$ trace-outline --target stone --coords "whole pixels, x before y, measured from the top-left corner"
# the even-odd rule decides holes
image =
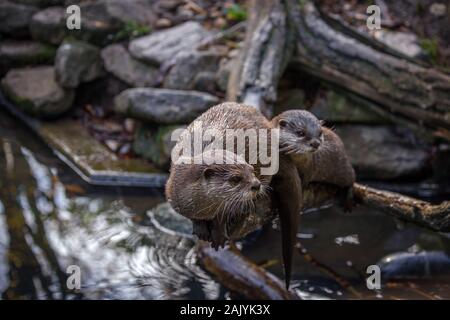
[[[344,94],[335,90],[329,89],[322,93],[315,102],[309,111],[316,115],[320,119],[335,123],[337,122],[358,123],[385,123],[387,121],[370,109],[375,107],[371,102],[357,98],[351,94]],[[296,106],[288,106],[292,108]]]
[[[377,30],[374,33],[375,40],[376,39],[392,49],[399,52],[404,55],[413,58],[417,58],[425,55],[419,43],[417,35],[413,33],[407,32],[401,32],[381,30]]]
[[[49,64],[53,63],[56,51],[54,47],[37,42],[26,40],[21,41],[11,40],[5,40],[0,43],[0,74],[3,74],[10,69],[37,64]]]
[[[130,54],[136,58],[152,64],[159,65],[163,64],[165,62],[172,61],[180,55],[193,51],[201,42],[211,36],[211,33],[205,29],[197,22],[190,21],[171,28],[155,32],[147,36],[135,39],[130,42],[129,48]]]
[[[76,88],[81,82],[88,82],[100,77],[103,73],[102,63],[99,49],[92,45],[81,41],[73,40],[75,41],[65,42],[58,48],[55,60],[56,79],[63,87],[70,88]]]
[[[168,170],[170,166],[171,156],[171,152],[176,142],[171,139],[173,131],[179,129],[185,129],[187,126],[173,125],[165,125],[156,127],[153,125],[141,125],[136,132],[133,144],[133,149],[134,153],[144,158],[149,160],[157,167],[163,170]]]
[[[219,68],[216,74],[216,83],[220,90],[224,92],[228,91],[227,90],[228,82],[233,66],[237,63],[237,59],[228,59],[224,58],[226,59],[222,59],[219,65]]]
[[[193,89],[199,91],[213,93],[213,94],[217,91],[217,87],[215,81],[216,77],[216,73],[214,72],[205,71],[205,72],[202,71],[197,74],[193,82]]]
[[[166,76],[164,82],[164,88],[177,89],[190,90],[194,89],[196,76],[201,72],[216,72],[218,68],[220,59],[223,58],[218,54],[211,52],[194,51],[177,56],[174,64]]]
[[[430,160],[429,147],[414,137],[411,132],[406,130],[402,131],[398,130],[394,127],[379,125],[375,126],[355,125],[336,125],[336,132],[344,142],[345,148],[359,179],[366,179],[389,180],[405,177],[421,176],[428,168]]]
[[[187,91],[167,89],[145,88],[132,88],[124,91],[114,99],[114,108],[117,113],[134,118],[145,121],[162,124],[182,124],[189,123],[210,107],[218,103],[218,98],[209,94],[195,91]]]
[[[67,33],[77,38],[94,44],[103,46],[114,41],[116,36],[128,26],[144,26],[148,27],[152,25],[156,18],[151,1],[141,0],[101,0],[93,2],[91,1],[85,2],[79,4],[82,14],[81,25],[81,30],[71,30]]]
[[[450,256],[442,251],[422,251],[420,252],[401,252],[390,254],[376,264],[380,266],[381,271],[381,275],[384,281],[404,279],[422,279],[440,277],[447,277],[450,273]]]
[[[31,20],[30,25],[30,32],[33,39],[44,42],[57,45],[61,43],[65,37],[66,29],[66,10],[62,7],[50,7],[45,9],[34,14]]]
[[[156,21],[156,26],[158,29],[167,28],[172,26],[172,21],[166,18],[161,18]]]
[[[67,111],[71,108],[74,97],[74,91],[62,88],[55,80],[55,72],[53,67],[49,66],[42,66],[33,68],[15,69],[9,71],[1,83],[5,96],[18,107],[30,114],[38,117],[47,118],[55,117],[60,115]]]
[[[12,36],[27,36],[29,32],[29,24],[32,17],[38,10],[36,7],[15,3],[11,1],[2,0],[0,3],[0,32]]]
[[[124,82],[133,87],[153,87],[159,82],[159,69],[145,64],[135,59],[131,56],[123,45],[119,44],[113,44],[103,49],[101,53],[105,69]]]

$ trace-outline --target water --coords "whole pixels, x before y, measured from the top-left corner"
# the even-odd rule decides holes
[[[214,280],[198,263],[193,241],[189,238],[165,233],[152,224],[147,211],[164,201],[162,190],[140,189],[100,188],[87,185],[55,157],[53,153],[28,131],[7,115],[0,113],[0,294],[3,299],[223,299],[230,296],[226,289]],[[445,246],[445,237],[410,225],[399,228],[395,221],[383,214],[360,208],[347,215],[335,208],[304,214],[300,232],[301,243],[316,259],[335,271],[347,281],[365,298],[450,298],[449,279],[440,277],[391,283],[378,292],[367,290],[360,276],[368,265],[373,264],[387,254],[420,246],[430,250],[442,250]],[[304,298],[357,298],[351,291],[341,286],[335,277],[307,261],[298,254],[295,259],[294,286]],[[270,226],[245,241],[243,252],[255,262],[266,265],[270,271],[281,277],[279,233]],[[67,288],[68,266],[78,266],[81,272],[81,290],[71,290]]]

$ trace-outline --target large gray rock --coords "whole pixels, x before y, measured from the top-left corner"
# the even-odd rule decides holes
[[[32,115],[40,117],[55,117],[65,112],[71,108],[74,96],[74,91],[64,89],[56,83],[54,73],[54,68],[49,66],[44,66],[40,67],[10,70],[1,83],[2,88],[7,98],[17,105],[20,108]]]
[[[36,7],[19,4],[15,3],[11,1],[2,0],[0,3],[0,33],[4,33],[8,35],[15,36],[23,36],[27,35],[29,31],[28,29],[29,23],[32,17],[38,10]]]
[[[124,82],[133,87],[152,87],[156,85],[159,80],[159,68],[153,67],[134,59],[121,44],[113,44],[103,49],[101,53],[105,69]]]
[[[0,74],[4,74],[7,70],[28,65],[52,63],[54,59],[56,50],[54,47],[37,42],[26,40],[22,41],[6,40],[1,42],[0,43]]]
[[[178,56],[193,51],[204,40],[208,38],[211,34],[197,22],[190,21],[169,29],[155,32],[147,36],[136,39],[130,42],[129,50],[132,55],[138,59],[157,65],[173,60]]]
[[[165,125],[156,127],[153,125],[141,125],[136,132],[133,144],[133,149],[134,153],[142,157],[151,161],[154,165],[163,170],[168,170],[170,165],[171,157],[171,152],[176,142],[171,139],[173,131],[177,129],[183,129],[187,126],[171,125]]]
[[[30,31],[32,38],[39,41],[46,42],[52,44],[60,44],[63,40],[65,36],[66,28],[66,12],[65,8],[61,7],[50,7],[45,9],[34,14],[31,20],[30,25]]]
[[[358,178],[377,179],[395,179],[401,177],[413,176],[422,174],[428,168],[429,158],[427,147],[415,141],[405,132],[399,133],[393,127],[387,126],[342,125],[336,127],[336,132],[343,140],[346,150],[357,173]]]
[[[135,88],[126,90],[116,97],[114,102],[115,110],[118,113],[142,120],[163,124],[182,124],[190,122],[210,107],[218,103],[217,97],[204,93],[193,91],[186,91],[167,89],[141,88]]]
[[[63,87],[70,88],[76,88],[80,83],[94,80],[103,74],[102,62],[100,55],[100,50],[96,47],[90,44],[80,41],[71,41],[62,44],[58,49],[55,60],[56,79]]]
[[[150,27],[156,18],[151,1],[141,0],[101,0],[93,2],[91,1],[79,3],[82,14],[81,25],[81,30],[70,30],[68,33],[79,39],[99,45],[103,45],[114,41],[118,33],[124,30],[127,25],[145,26]]]
[[[217,72],[220,60],[223,57],[219,54],[212,52],[192,51],[178,56],[174,64],[166,76],[164,83],[165,88],[177,89],[192,90],[199,81],[195,78],[202,72]],[[216,80],[213,78],[212,83]]]

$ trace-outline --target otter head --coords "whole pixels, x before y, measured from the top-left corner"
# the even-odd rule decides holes
[[[320,146],[323,141],[322,128],[322,122],[316,118],[313,114],[305,110],[290,110],[284,112],[276,117],[272,120],[275,127],[280,129],[280,152],[287,154],[304,154],[314,152],[319,149]]]

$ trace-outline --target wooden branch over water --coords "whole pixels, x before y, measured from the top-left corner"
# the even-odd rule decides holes
[[[446,232],[450,232],[450,201],[446,201],[436,205],[410,197],[405,196],[400,194],[372,188],[355,183],[354,186],[354,195],[356,201],[389,214],[400,219],[408,221],[436,231]]]

